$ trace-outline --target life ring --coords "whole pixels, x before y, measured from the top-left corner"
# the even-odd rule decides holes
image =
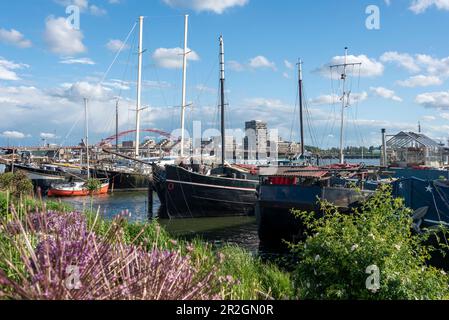
[[[174,183],[169,183],[168,185],[168,189],[169,191],[173,191],[175,188],[175,187]]]

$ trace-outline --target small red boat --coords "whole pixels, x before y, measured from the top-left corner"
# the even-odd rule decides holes
[[[74,183],[69,183],[56,185],[51,187],[48,192],[46,196],[53,197],[76,197],[81,196],[100,195],[107,194],[109,190],[109,182],[102,183],[100,188],[96,191],[92,192],[88,190],[85,182],[72,182]]]

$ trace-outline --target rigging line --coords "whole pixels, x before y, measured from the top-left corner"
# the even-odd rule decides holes
[[[297,116],[296,117],[297,111],[297,110],[299,103],[299,90],[296,90],[296,95],[294,109],[292,117],[292,124],[290,132],[290,142],[293,142],[293,134]]]
[[[317,145],[317,141],[315,131],[313,126],[312,125],[313,121],[311,113],[309,106],[308,101],[307,91],[306,88],[303,88],[304,102],[304,108],[305,112],[308,131],[312,144],[316,146]]]
[[[311,136],[312,142],[316,147],[318,143],[317,134],[317,133],[313,124],[314,122],[311,110],[309,107],[309,101],[307,91],[305,88],[304,92],[306,116],[307,122],[308,120],[309,131]]]
[[[64,145],[68,138],[71,134],[76,126],[77,126],[83,116],[81,113],[78,118],[75,123],[74,123],[69,131],[69,132],[61,142],[61,146]]]
[[[99,84],[102,84],[106,78],[110,71],[113,65],[114,65],[120,54],[125,47],[129,39],[129,38],[135,29],[137,25],[137,22],[135,22],[131,30],[128,34],[124,42],[123,42],[121,47],[116,54],[112,62],[105,73],[104,74],[102,79]]]

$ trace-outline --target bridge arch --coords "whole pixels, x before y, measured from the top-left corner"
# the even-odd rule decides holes
[[[157,134],[170,140],[171,141],[175,142],[179,141],[179,138],[172,135],[171,134],[161,130],[155,129],[141,129],[140,132],[153,133]],[[129,134],[136,133],[136,130],[127,130],[129,131],[124,131],[119,133],[118,136],[114,135],[102,140],[100,144],[100,145],[104,145],[116,141],[118,137],[119,138],[123,137]]]

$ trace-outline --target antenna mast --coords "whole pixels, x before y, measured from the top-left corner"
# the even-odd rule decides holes
[[[181,116],[181,144],[180,142],[181,150],[181,158],[185,157],[184,156],[185,131],[185,122],[186,100],[186,88],[187,60],[187,56],[189,52],[187,52],[188,48],[188,27],[189,15],[185,15],[185,34],[184,41],[183,64],[183,71],[182,94],[182,102],[181,109],[182,107]]]
[[[349,100],[351,91],[346,91],[347,69],[348,66],[352,66],[361,65],[361,63],[348,63],[348,47],[345,47],[345,51],[344,62],[343,64],[335,65],[331,66],[331,68],[338,68],[343,67],[343,71],[341,75],[342,85],[342,91],[343,91],[341,99],[342,103],[341,116],[340,139],[340,164],[344,164],[345,160],[344,155],[344,138],[345,110],[349,105]]]
[[[219,39],[220,43],[220,79],[221,101],[221,125],[222,147],[222,165],[224,168],[225,162],[226,149],[225,144],[226,140],[225,135],[225,65],[224,46],[224,42],[223,37],[221,34]]]
[[[140,15],[139,20],[139,35],[138,58],[138,69],[137,90],[137,94],[136,117],[136,130],[135,153],[135,158],[139,157],[140,149],[140,120],[141,104],[142,70],[142,66],[143,44],[143,27],[144,17]]]

